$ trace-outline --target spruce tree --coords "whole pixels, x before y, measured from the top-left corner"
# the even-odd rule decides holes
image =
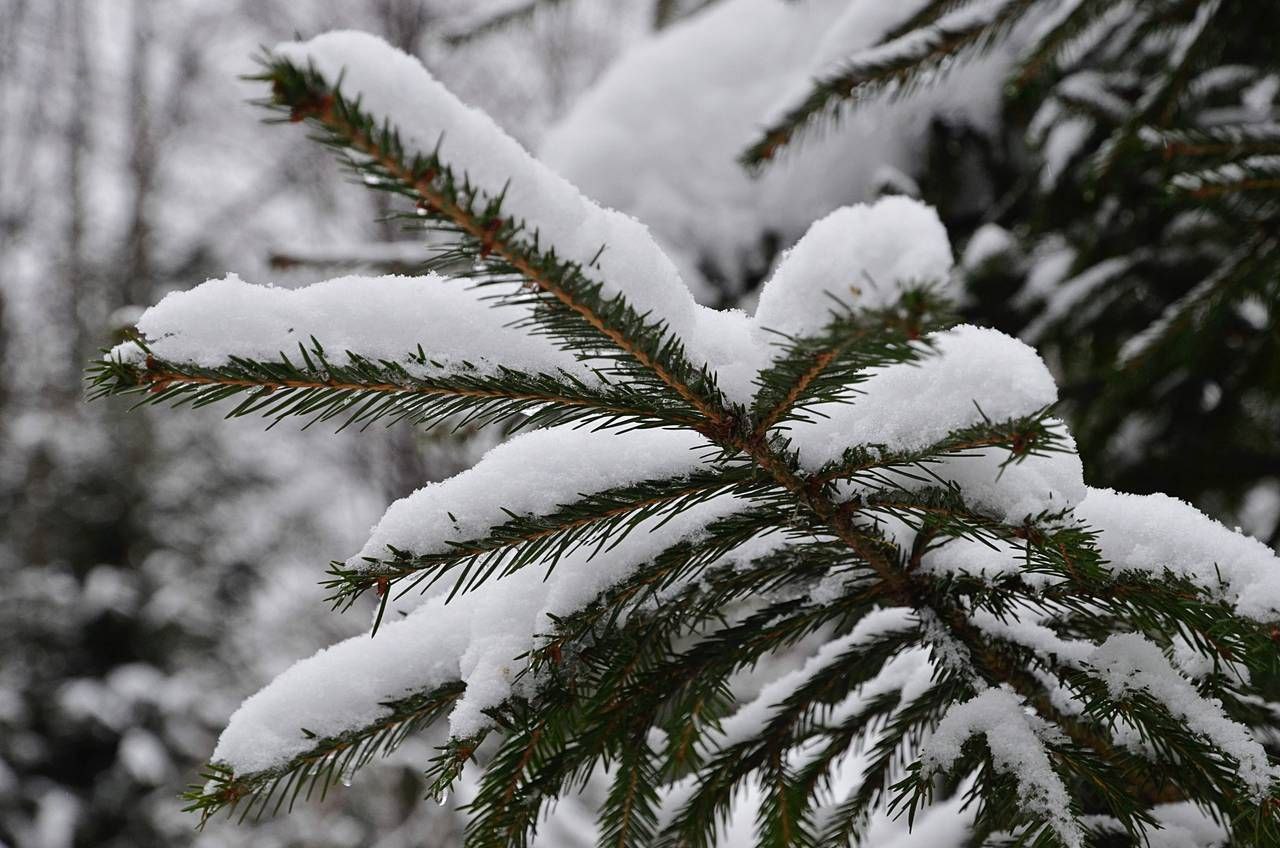
[[[994,0],[990,2],[926,2],[872,47],[844,58],[780,115],[741,156],[746,166],[765,169],[776,156],[803,156],[806,135],[872,101],[910,96],[981,53],[997,47],[1009,55],[1003,129],[992,138],[947,136],[948,149],[921,180],[925,196],[945,207],[959,147],[976,148],[1001,196],[980,220],[963,222],[967,232],[979,225],[963,272],[971,299],[966,316],[1020,335],[1054,363],[1063,386],[1063,415],[1071,422],[1087,465],[1110,485],[1186,496],[1225,515],[1237,515],[1244,499],[1261,485],[1275,485],[1280,449],[1276,419],[1280,346],[1274,315],[1280,264],[1275,231],[1279,137],[1274,98],[1280,74],[1280,6],[1224,0]]]
[[[466,472],[393,503],[361,552],[331,567],[327,583],[336,609],[376,598],[372,636],[346,641],[290,668],[234,715],[188,805],[205,818],[227,808],[250,817],[324,792],[416,731],[447,721],[449,738],[428,771],[439,799],[475,768],[468,845],[525,845],[556,800],[603,776],[609,787],[597,818],[601,845],[708,845],[744,805],[760,845],[849,845],[876,833],[888,816],[965,828],[972,844],[1141,844],[1158,831],[1248,845],[1280,845],[1275,765],[1260,740],[1276,730],[1276,710],[1251,682],[1275,666],[1280,574],[1272,552],[1173,499],[1087,488],[1068,428],[1053,414],[1057,388],[1036,352],[997,331],[956,324],[949,299],[950,245],[935,212],[902,196],[832,212],[791,249],[764,288],[756,316],[699,307],[641,224],[591,203],[435,82],[415,60],[368,35],[338,33],[274,48],[264,59],[265,103],[286,122],[305,122],[365,184],[407,201],[408,217],[449,240],[434,262],[453,276],[345,278],[293,291],[248,285],[233,276],[169,296],[140,319],[136,335],[91,368],[97,394],[131,394],[148,404],[232,404],[229,414],[359,425],[481,426],[502,422],[523,430]]]

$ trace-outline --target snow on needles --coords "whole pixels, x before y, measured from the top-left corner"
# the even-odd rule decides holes
[[[1066,845],[1076,848],[1083,844],[1083,830],[1070,809],[1070,795],[1051,763],[1044,743],[1060,741],[1060,736],[1051,725],[1026,709],[1022,698],[1005,686],[986,690],[967,702],[950,707],[931,736],[922,745],[918,756],[928,773],[946,771],[960,758],[963,744],[974,735],[984,735],[995,769],[1012,776],[1017,780],[1023,805],[1043,818]]]
[[[806,233],[783,257],[778,268],[761,292],[755,320],[763,327],[789,335],[807,335],[821,331],[841,303],[865,309],[894,306],[906,285],[946,282],[952,266],[952,254],[946,230],[933,208],[905,196],[886,196],[875,203],[842,207],[811,225]]]
[[[586,200],[574,187],[537,162],[484,116],[455,100],[417,61],[369,35],[346,32],[276,48],[275,56],[315,68],[377,119],[396,125],[407,150],[435,150],[485,192],[505,191],[505,211],[538,231],[540,244],[584,265],[638,310],[666,323],[694,357],[710,364],[733,401],[749,404],[756,375],[772,354],[763,328],[812,334],[828,322],[832,294],[858,308],[892,304],[905,284],[947,277],[952,250],[934,212],[900,197],[841,210],[818,222],[787,256],[761,296],[759,316],[701,308],[642,224]],[[538,561],[447,601],[439,588],[373,638],[350,639],[295,665],[236,711],[213,756],[241,773],[278,766],[315,744],[309,733],[327,737],[366,725],[384,712],[386,701],[460,679],[467,688],[449,718],[454,736],[471,736],[490,722],[484,712],[517,691],[524,656],[553,625],[550,617],[571,614],[679,540],[696,538],[710,522],[745,508],[747,502],[723,494],[671,515],[651,517],[606,551],[585,547],[567,552],[550,571]],[[210,366],[234,356],[270,357],[310,340],[377,359],[402,360],[419,346],[449,369],[467,363],[540,371],[586,369],[541,337],[505,326],[511,319],[461,284],[431,277],[336,280],[295,291],[249,286],[233,276],[163,300],[139,324],[158,356]],[[1272,553],[1173,499],[1085,489],[1081,465],[1060,421],[1049,425],[1061,430],[1067,450],[1002,467],[1008,452],[987,447],[928,463],[935,480],[956,485],[966,502],[1007,522],[1074,507],[1076,517],[1100,531],[1099,545],[1116,570],[1172,571],[1220,593],[1246,615],[1265,620],[1280,612],[1280,570]],[[516,437],[452,480],[428,486],[391,506],[352,565],[383,556],[389,545],[413,554],[442,553],[515,517],[548,515],[581,496],[644,480],[681,478],[702,467],[710,444],[694,433],[672,430],[605,431],[553,428]],[[782,423],[804,471],[822,469],[854,445],[888,453],[923,449],[968,426],[1036,415],[1057,399],[1054,381],[1034,349],[996,331],[964,326],[931,335],[918,362],[874,369],[852,388],[850,402],[812,406],[806,419]],[[968,737],[984,733],[996,767],[1016,776],[1027,800],[1068,844],[1080,844],[1080,831],[1044,747],[1056,740],[1014,693],[997,687],[951,709],[920,753],[929,769],[947,769]],[[1240,762],[1243,779],[1255,790],[1272,777],[1264,755],[1158,657],[1139,644],[1114,637],[1082,661],[1084,646],[1059,640],[1033,620],[1006,626],[988,621],[985,629],[1097,669],[1114,691],[1146,690]],[[867,618],[846,641],[829,644],[799,676],[785,679],[725,727],[767,719],[768,709],[805,675],[819,674],[844,650],[902,620],[889,611]],[[990,578],[1020,568],[1012,544],[982,553],[957,542],[930,555],[926,571],[969,570]],[[844,495],[866,482],[845,482]]]
[[[489,530],[514,516],[545,515],[586,495],[645,480],[677,478],[695,470],[712,445],[699,435],[683,430],[594,431],[565,426],[524,433],[493,448],[474,466],[446,480],[427,485],[391,504],[361,551],[347,562],[349,567],[360,568],[366,560],[387,557],[389,546],[418,555],[446,552],[453,543],[483,538]]]
[[[1087,497],[1074,509],[1074,516],[1099,533],[1098,546],[1116,571],[1137,571],[1160,575],[1167,572],[1190,580],[1234,605],[1238,614],[1268,623],[1280,619],[1280,558],[1264,543],[1229,529],[1183,501],[1162,494],[1136,495],[1120,493],[1107,489],[1090,489]]]
[[[872,611],[863,617],[850,633],[825,643],[803,666],[778,678],[766,685],[755,699],[721,722],[713,740],[714,745],[722,750],[749,739],[763,730],[777,708],[802,685],[827,672],[828,668],[859,648],[865,648],[886,635],[919,627],[919,621],[912,610],[903,608],[886,608]]]
[[[299,68],[313,67],[346,97],[359,97],[361,110],[396,127],[405,150],[425,154],[437,149],[441,159],[491,197],[503,196],[503,213],[537,232],[541,246],[554,247],[560,258],[579,263],[604,284],[604,294],[625,293],[635,310],[666,321],[678,336],[690,337],[694,319],[694,300],[675,267],[642,224],[627,215],[601,207],[584,197],[573,185],[536,160],[483,112],[463,104],[417,60],[369,33],[336,30],[303,43],[282,43],[271,50],[274,58],[287,60]]]
[[[1255,801],[1260,802],[1268,796],[1272,785],[1280,774],[1269,762],[1265,749],[1251,734],[1248,728],[1229,719],[1218,702],[1204,698],[1170,663],[1158,646],[1137,634],[1118,634],[1108,637],[1085,661],[1106,685],[1112,697],[1120,699],[1133,692],[1145,692],[1165,706],[1173,717],[1183,722],[1189,730],[1208,739],[1216,749],[1230,756],[1238,764],[1240,777]]]
[[[296,361],[300,345],[310,350],[314,338],[337,363],[345,363],[350,352],[370,360],[399,362],[412,373],[460,370],[469,366],[486,372],[501,366],[529,373],[569,372],[579,379],[594,381],[594,375],[567,352],[559,349],[547,339],[510,326],[512,311],[494,308],[479,290],[432,273],[424,276],[341,277],[297,289],[248,284],[234,274],[184,291],[170,293],[144,313],[136,325],[155,357],[209,368],[227,364],[234,358],[274,360],[283,354]],[[141,347],[125,342],[115,352],[130,361],[143,357]],[[407,363],[420,349],[440,367]]]
[[[871,445],[889,452],[920,450],[942,439],[951,432],[989,420],[996,422],[1032,415],[1057,401],[1057,385],[1034,349],[995,330],[962,326],[929,336],[930,351],[914,364],[894,365],[868,371],[849,402],[816,405],[809,420],[790,422],[787,429],[802,466],[813,471],[838,460],[851,445]],[[1001,467],[1008,454],[1007,450],[970,450],[928,465],[934,483],[946,481],[959,485],[974,505],[1015,523],[1028,515],[1060,511],[1078,503],[1085,495],[1082,464],[1074,451],[1028,456],[1018,463]],[[905,474],[885,474],[905,489],[923,486],[918,469],[907,469]],[[1065,444],[1075,447],[1063,432]]]
[[[357,636],[296,664],[240,707],[221,736],[214,758],[244,773],[276,765],[314,745],[299,729],[325,737],[363,726],[384,712],[384,701],[461,679],[467,690],[449,718],[452,733],[462,738],[484,728],[490,720],[481,712],[508,697],[523,663],[517,659],[553,628],[549,615],[562,616],[574,612],[670,545],[698,534],[709,522],[745,507],[741,500],[723,497],[696,505],[670,518],[654,533],[660,518],[652,519],[610,550],[595,556],[591,548],[581,548],[561,558],[551,573],[535,562],[502,579],[493,578],[447,603],[438,592],[403,618],[386,623],[375,638]],[[698,465],[700,437],[676,431],[642,430],[624,434],[583,432],[557,428],[521,435],[492,451],[471,470],[397,502],[375,532],[374,540],[394,541],[416,551],[445,549],[449,540],[480,536],[489,525],[508,519],[504,506],[519,514],[547,513],[572,496],[657,475],[685,473]],[[312,696],[323,687],[323,700]]]

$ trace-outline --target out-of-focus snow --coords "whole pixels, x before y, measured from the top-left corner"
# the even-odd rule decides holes
[[[870,102],[829,130],[817,130],[802,141],[803,153],[782,158],[757,177],[745,172],[735,159],[771,114],[806,89],[811,79],[842,58],[870,46],[922,5],[922,1],[846,0],[724,0],[626,52],[563,121],[549,131],[539,149],[544,161],[603,203],[633,214],[650,226],[692,281],[700,267],[734,281],[758,272],[768,258],[765,240],[793,243],[813,221],[844,204],[870,199],[885,165],[911,178],[920,172],[922,148],[930,122],[937,118],[989,128],[995,124],[1007,55],[998,49],[987,57],[955,67],[941,83],[914,93],[910,109]]]

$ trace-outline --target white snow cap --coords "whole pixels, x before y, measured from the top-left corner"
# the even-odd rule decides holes
[[[282,353],[297,363],[300,344],[310,349],[315,338],[335,363],[346,364],[348,351],[375,361],[385,360],[403,364],[420,349],[440,367],[427,364],[410,366],[410,373],[438,373],[472,366],[484,372],[500,365],[526,372],[570,372],[580,379],[594,381],[595,376],[572,356],[544,338],[509,326],[516,312],[494,307],[483,291],[433,273],[422,276],[341,277],[294,290],[246,283],[234,274],[168,295],[144,312],[136,325],[156,356],[167,360],[211,367],[227,364],[234,357],[275,361]],[[140,360],[144,352],[134,342],[118,346],[114,352],[130,361]]]
[[[1140,571],[1160,575],[1166,571],[1189,579],[1233,604],[1239,614],[1264,622],[1280,621],[1280,558],[1264,543],[1228,528],[1183,501],[1161,494],[1135,495],[1091,488],[1083,502],[1078,505],[1073,514],[1099,533],[1098,546],[1116,571]]]
[[[933,207],[906,196],[887,196],[873,203],[841,207],[813,224],[795,246],[785,253],[778,267],[761,292],[756,317],[762,327],[791,335],[813,334],[823,329],[840,303],[863,309],[893,305],[907,284],[946,282],[952,267],[952,253],[946,231]]]
[[[1031,347],[996,330],[964,325],[926,337],[932,348],[916,362],[869,369],[864,380],[856,385],[852,402],[817,405],[811,421],[790,424],[790,434],[805,466],[815,468],[840,457],[846,447],[858,444],[877,444],[893,451],[919,449],[934,443],[954,430],[982,423],[984,414],[994,422],[1031,414],[1057,401],[1057,386],[1043,361]]]

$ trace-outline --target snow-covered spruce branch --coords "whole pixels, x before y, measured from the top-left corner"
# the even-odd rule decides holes
[[[134,390],[157,365],[189,379],[159,379],[159,394],[208,402],[250,387],[190,379],[242,367],[268,379],[280,372],[440,381],[550,379],[579,387],[523,409],[553,423],[584,394],[624,393],[643,409],[622,428],[545,427],[511,437],[468,471],[397,501],[340,576],[383,591],[385,616],[375,638],[350,639],[292,667],[238,710],[213,753],[210,783],[189,796],[200,813],[269,802],[330,781],[425,722],[435,694],[449,701],[449,740],[430,773],[440,791],[453,784],[473,757],[484,765],[470,805],[469,845],[524,844],[549,805],[596,774],[612,781],[599,817],[601,833],[624,844],[709,844],[745,789],[760,787],[753,811],[762,845],[860,840],[872,813],[905,807],[921,815],[939,774],[981,802],[968,826],[978,838],[1000,832],[1036,845],[1080,845],[1097,815],[1140,842],[1165,800],[1184,797],[1235,821],[1238,843],[1270,844],[1277,838],[1273,764],[1247,727],[1261,712],[1205,668],[1262,671],[1270,665],[1280,597],[1275,555],[1177,501],[1088,489],[1065,426],[1048,416],[1057,391],[1040,357],[1015,339],[974,327],[943,328],[950,248],[935,214],[905,197],[839,211],[810,229],[766,283],[755,317],[699,308],[642,225],[592,204],[437,84],[414,60],[365,35],[341,33],[277,48],[268,60],[273,105],[310,122],[369,179],[412,200],[428,223],[455,232],[449,256],[474,262],[476,289],[437,279],[324,285],[289,294],[223,281],[165,301],[140,322],[141,337],[111,354],[105,389]],[[795,674],[778,677],[754,698],[740,693],[741,673],[816,640],[824,644]],[[390,593],[390,580],[413,573],[424,593]],[[1190,680],[1197,676],[1229,696],[1214,704]],[[322,393],[283,409],[329,411]],[[304,340],[300,364],[279,355]]]
[[[436,366],[421,348],[405,357],[406,362],[436,371],[434,376],[415,376],[404,363],[386,360],[373,362],[347,350],[345,364],[334,364],[317,341],[310,347],[300,345],[292,360],[284,354],[272,362],[235,358],[226,365],[207,369],[187,362],[169,362],[147,355],[139,364],[118,358],[95,365],[89,376],[93,394],[138,395],[141,405],[169,404],[196,408],[243,396],[226,414],[230,417],[258,415],[280,421],[292,415],[310,419],[310,424],[340,418],[343,426],[406,422],[429,427],[446,420],[455,428],[505,421],[515,430],[573,422],[603,423],[612,426],[689,426],[698,420],[679,410],[665,409],[621,386],[588,385],[569,373],[529,374],[500,366],[491,375],[463,368],[451,373]],[[145,355],[145,342],[137,345]]]
[[[396,588],[398,597],[446,578],[452,582],[450,595],[475,589],[487,580],[503,578],[532,563],[549,571],[566,555],[588,546],[604,552],[647,523],[650,533],[662,526],[662,519],[719,497],[732,497],[749,502],[761,518],[759,530],[776,529],[776,517],[766,521],[763,516],[776,516],[781,490],[760,478],[749,463],[702,467],[678,478],[640,481],[594,493],[578,492],[579,499],[543,515],[524,515],[509,511],[507,521],[485,528],[483,534],[474,539],[445,542],[437,552],[402,549],[388,540],[382,558],[365,555],[334,565],[330,573],[331,601],[345,608],[367,590],[374,589],[386,600]],[[409,503],[405,509],[417,515],[421,505]],[[379,530],[376,539],[393,530]],[[770,513],[759,509],[764,506],[774,506]]]
[[[524,219],[508,213],[507,184],[483,184],[475,173],[455,167],[441,152],[442,133],[433,149],[406,149],[396,125],[368,111],[360,99],[350,100],[341,92],[339,77],[327,78],[308,63],[294,64],[287,56],[273,57],[262,79],[273,84],[272,108],[288,112],[291,121],[310,120],[324,132],[326,143],[351,155],[350,164],[376,183],[412,198],[426,217],[448,226],[460,240],[458,250],[479,255],[492,285],[513,274],[533,290],[507,295],[509,301],[538,305],[532,313],[540,328],[581,352],[601,351],[622,373],[679,395],[709,419],[719,418],[724,404],[709,372],[690,363],[674,330],[608,290],[596,276],[609,235],[607,228],[593,234],[592,254],[579,251],[575,259],[557,255],[546,225],[531,230]],[[564,200],[578,207],[584,200],[567,184],[548,181],[541,188],[554,187],[542,203]],[[449,139],[452,145],[465,145],[468,139]],[[615,222],[602,216],[599,222],[606,227]],[[552,244],[544,249],[539,238]],[[466,108],[456,104],[462,117]],[[503,137],[520,154],[518,146]]]
[[[1230,158],[1242,156],[1280,155],[1280,125],[1273,123],[1229,124],[1204,127],[1171,129],[1143,128],[1140,132],[1140,139],[1147,148],[1158,151],[1168,158],[1186,158],[1215,157]]]
[[[369,724],[331,736],[316,739],[313,746],[282,764],[247,774],[237,774],[217,765],[210,765],[202,776],[207,783],[193,786],[182,796],[191,803],[184,810],[200,813],[203,818],[226,806],[240,809],[240,820],[290,809],[300,800],[309,801],[318,793],[318,799],[323,800],[328,789],[336,782],[349,781],[356,770],[378,756],[384,756],[398,747],[408,736],[442,717],[462,694],[464,686],[456,681],[433,687],[426,691],[388,701],[381,704],[385,712]],[[303,728],[304,735],[311,733]]]
[[[768,121],[756,140],[744,150],[739,159],[748,168],[762,168],[822,121],[837,121],[843,111],[880,96],[905,96],[953,63],[982,52],[1013,27],[1037,5],[1037,0],[977,0],[963,4],[940,2],[932,5],[958,8],[931,18],[925,25],[856,53],[814,79],[804,98],[782,110],[776,118]]]

